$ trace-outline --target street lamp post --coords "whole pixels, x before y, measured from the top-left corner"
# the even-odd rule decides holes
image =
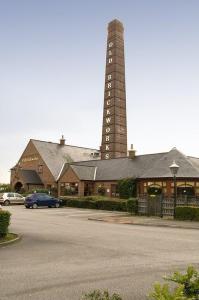
[[[170,170],[173,177],[174,183],[174,220],[175,218],[175,214],[176,216],[175,212],[177,197],[176,181],[176,176],[178,172],[179,167],[175,162],[174,160],[171,166],[170,165]]]

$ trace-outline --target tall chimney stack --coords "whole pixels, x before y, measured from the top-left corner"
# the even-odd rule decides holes
[[[126,112],[126,101],[125,78],[124,46],[123,31],[124,31],[123,24],[117,20],[112,20],[108,25],[107,49],[106,56],[105,88],[104,91],[104,101],[103,124],[102,132],[101,155],[101,159],[108,159],[127,156],[127,135]]]

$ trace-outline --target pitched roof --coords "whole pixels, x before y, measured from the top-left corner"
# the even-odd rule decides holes
[[[174,159],[179,166],[179,169],[177,175],[179,177],[195,178],[199,177],[199,167],[193,159],[192,160],[188,157],[175,148],[173,148],[155,163],[151,169],[146,170],[141,176],[141,178],[152,178],[171,177],[171,173],[169,167],[172,163]]]
[[[73,165],[71,163],[71,167],[73,170],[77,175],[80,180],[95,180],[96,168],[98,167],[92,166],[75,165]]]
[[[58,176],[63,165],[63,164],[78,161],[85,161],[92,160],[94,157],[95,153],[99,153],[99,150],[95,149],[80,147],[68,145],[60,145],[59,143],[55,143],[31,139],[32,142],[40,154],[42,158],[43,159],[50,170],[56,180]]]
[[[22,169],[19,171],[22,177],[27,184],[43,185],[41,184],[43,184],[39,176],[36,171],[32,170],[28,170]]]
[[[172,177],[169,167],[172,163],[174,159],[179,166],[180,166],[178,174],[178,177],[195,178],[199,178],[199,159],[195,158],[188,157],[183,154],[174,147],[170,152],[160,153],[141,155],[136,156],[132,159],[127,157],[123,158],[119,158],[107,160],[97,160],[73,163],[69,165],[74,169],[76,166],[76,173],[81,180],[89,180],[88,174],[91,174],[89,178],[92,178],[93,174],[90,168],[92,167],[96,167],[95,178],[96,181],[117,180],[124,178],[128,178],[132,177],[137,178],[151,178]],[[67,169],[63,169],[63,171],[60,176],[61,177]]]

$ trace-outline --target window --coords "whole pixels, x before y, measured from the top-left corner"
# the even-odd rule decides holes
[[[14,197],[14,194],[12,193],[8,193],[8,197]]]
[[[111,184],[111,196],[114,197],[119,197],[119,193],[118,186],[117,184]]]
[[[41,174],[43,173],[43,165],[38,165],[38,173]]]
[[[64,183],[66,184],[62,183],[61,186],[61,195],[77,195],[78,193],[78,183],[76,182],[72,183]]]

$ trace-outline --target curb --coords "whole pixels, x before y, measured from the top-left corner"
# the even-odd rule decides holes
[[[88,220],[93,221],[109,223],[113,224],[128,225],[144,226],[151,227],[162,227],[171,228],[186,229],[190,229],[199,230],[199,227],[193,226],[187,227],[187,226],[171,224],[157,224],[147,223],[149,224],[145,223],[140,223],[124,222],[126,223],[118,222],[110,222],[106,220],[102,219],[88,218]]]
[[[16,236],[17,237],[13,239],[8,241],[0,242],[0,247],[3,247],[13,243],[15,243],[21,240],[22,238],[22,236],[17,234],[15,234]]]

